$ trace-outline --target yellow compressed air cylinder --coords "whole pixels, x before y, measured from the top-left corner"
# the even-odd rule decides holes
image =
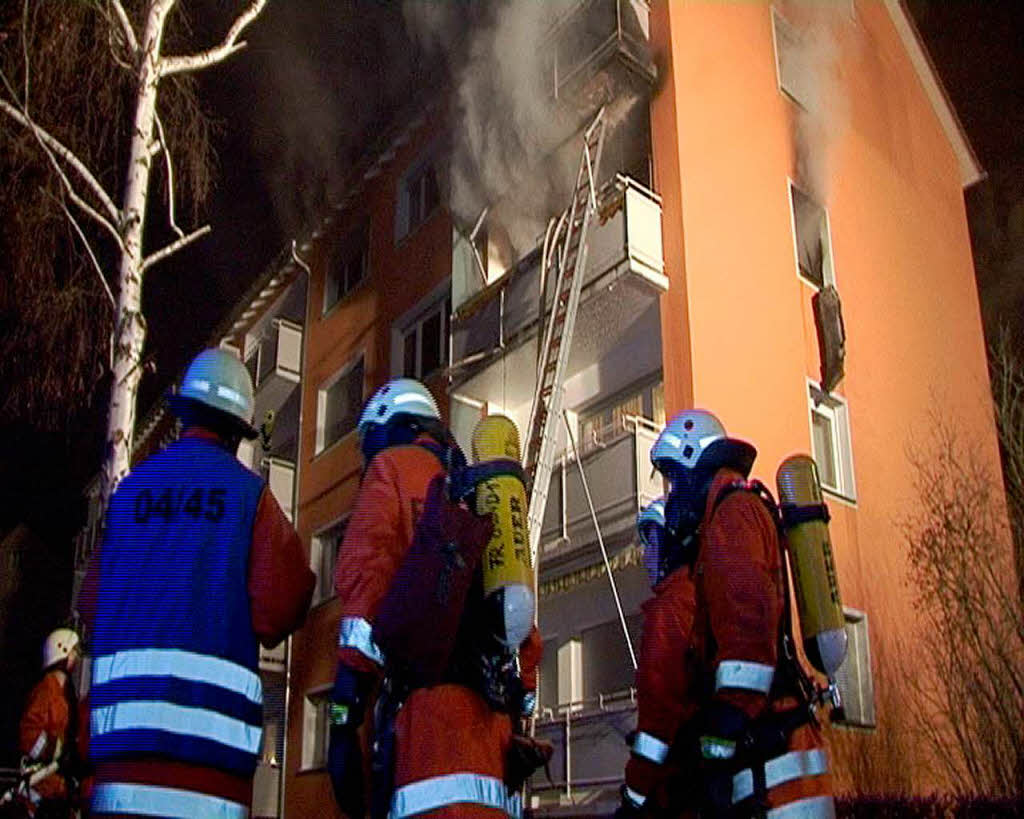
[[[795,594],[804,649],[808,659],[817,669],[831,678],[841,665],[846,655],[847,636],[827,518],[815,462],[810,456],[801,454],[788,457],[779,467],[776,479],[793,576]]]
[[[494,523],[493,534],[484,551],[482,562],[485,601],[495,621],[495,635],[506,646],[517,648],[527,637],[534,621],[535,604],[527,522],[528,505],[525,486],[517,476],[501,475],[481,482],[476,491],[476,510],[478,514],[492,514]],[[513,420],[501,415],[490,415],[480,420],[473,433],[471,451],[475,464],[496,460],[510,460],[518,463],[521,458],[519,434]]]

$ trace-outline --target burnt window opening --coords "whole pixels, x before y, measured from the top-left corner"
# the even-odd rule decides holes
[[[797,187],[791,185],[790,189],[796,247],[797,263],[800,276],[819,289],[833,283],[831,248],[829,236],[827,215],[825,209]]]
[[[368,245],[368,231],[365,226],[354,231],[341,242],[332,254],[325,282],[323,313],[327,312],[337,303],[356,288],[363,280],[367,271]]]

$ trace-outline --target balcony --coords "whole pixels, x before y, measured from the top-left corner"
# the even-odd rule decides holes
[[[263,458],[260,465],[260,473],[289,521],[294,521],[295,469],[294,462],[275,457]]]
[[[280,673],[285,673],[287,639],[282,641],[272,648],[268,649],[261,645],[259,651],[259,666],[261,671],[266,671]]]
[[[588,236],[587,260],[567,377],[601,362],[631,339],[649,344],[652,338],[661,339],[657,313],[658,296],[669,288],[663,262],[660,197],[628,177],[620,176],[602,190],[598,212]],[[506,408],[531,401],[536,370],[536,343],[539,311],[539,252],[533,252],[490,285],[466,296],[465,281],[453,274],[453,291],[459,289],[462,301],[455,299],[452,329],[452,366],[450,372],[453,390],[483,401],[499,399]],[[549,291],[546,303],[550,306],[552,296]]]
[[[551,782],[541,770],[530,779],[529,792],[534,816],[557,815],[611,815],[618,803],[618,788],[623,781],[625,766],[630,753],[625,738],[636,726],[636,691],[632,688],[621,691],[541,710],[536,723],[536,737],[552,742],[555,750],[550,763]]]
[[[280,767],[260,761],[255,772],[253,782],[253,796],[251,816],[255,819],[266,819],[279,816]]]
[[[299,382],[301,375],[303,329],[301,325],[283,318],[276,318],[270,321],[262,335],[247,339],[245,362],[253,381],[255,392],[255,421],[258,425],[269,411],[278,411]]]
[[[656,71],[649,47],[649,7],[646,0],[579,0],[553,27],[546,45],[550,57],[553,88],[556,98],[570,101],[582,108],[593,109],[623,97],[632,98],[649,92],[656,79]]]
[[[652,476],[649,452],[661,429],[646,419],[626,416],[622,423],[597,433],[592,440],[579,442],[582,463],[602,534],[606,541],[631,534],[637,515],[642,507],[663,494],[661,478]],[[597,541],[578,466],[569,456],[563,456],[553,469],[541,538],[542,569],[550,568],[551,562],[576,555],[580,547]]]

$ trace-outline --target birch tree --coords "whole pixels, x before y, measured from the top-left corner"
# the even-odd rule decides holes
[[[5,71],[0,78],[0,115],[31,139],[58,184],[61,197],[58,204],[100,280],[113,312],[109,362],[112,379],[102,477],[104,500],[128,471],[146,331],[141,302],[143,279],[150,269],[210,232],[209,224],[185,231],[177,225],[173,142],[165,132],[161,91],[172,80],[186,78],[225,61],[246,46],[241,36],[263,11],[268,0],[248,0],[228,24],[223,35],[196,51],[181,53],[166,47],[169,21],[188,27],[177,0],[92,0],[84,5],[99,17],[107,36],[104,44],[109,54],[81,55],[83,73],[90,57],[112,59],[127,76],[131,92],[125,112],[128,128],[127,147],[112,174],[97,165],[94,156],[62,141],[33,103],[29,1],[24,1],[20,35],[25,61],[19,82]],[[167,196],[166,231],[147,231],[154,168],[162,167]],[[158,247],[148,246],[147,235],[161,232],[175,237]]]

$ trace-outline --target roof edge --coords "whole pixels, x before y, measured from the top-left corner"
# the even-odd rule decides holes
[[[987,174],[982,167],[923,41],[922,37],[905,6],[904,0],[884,0],[884,5],[910,58],[916,73],[952,147],[959,167],[962,187],[967,188],[987,178]]]

